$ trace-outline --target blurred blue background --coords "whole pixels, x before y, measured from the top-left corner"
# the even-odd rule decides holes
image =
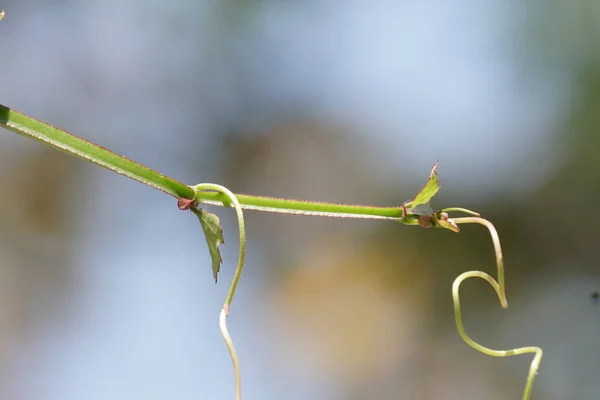
[[[439,159],[442,188],[433,207],[461,206],[477,210],[496,224],[505,248],[509,309],[502,311],[491,288],[481,281],[465,283],[461,296],[467,331],[482,344],[499,349],[538,344],[546,351],[533,393],[536,399],[600,399],[600,307],[589,296],[600,287],[596,198],[600,193],[600,51],[600,4],[595,1],[357,1],[252,1],[8,0],[0,4],[8,13],[0,25],[0,102],[100,144],[187,183],[218,182],[237,192],[337,202],[396,205],[412,197],[422,186],[432,166]],[[224,263],[218,286],[213,283],[208,252],[198,222],[164,194],[3,130],[0,134],[0,398],[17,400],[88,399],[233,399],[233,377],[229,357],[218,330],[218,315],[233,273],[237,250],[235,219],[230,210],[216,209],[225,227]],[[247,213],[249,256],[228,322],[241,359],[244,396],[249,399],[515,399],[521,396],[531,356],[491,359],[466,346],[455,331],[450,292],[454,277],[473,268],[495,273],[491,242],[483,227],[465,226],[460,234],[385,223]]]

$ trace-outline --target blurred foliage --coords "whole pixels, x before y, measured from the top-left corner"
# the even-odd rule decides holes
[[[16,348],[25,348],[39,333],[42,326],[48,328],[59,321],[69,307],[75,287],[70,264],[72,234],[71,217],[69,209],[77,199],[73,198],[74,186],[78,180],[77,161],[56,151],[39,147],[34,151],[11,155],[4,149],[0,149],[3,164],[11,166],[0,170],[0,256],[0,366],[10,372],[18,356]],[[13,381],[8,379],[0,387],[1,398],[12,398]]]
[[[258,243],[268,262],[264,301],[277,305],[279,313],[270,323],[284,334],[278,336],[277,366],[289,366],[292,376],[306,366],[316,382],[341,388],[340,398],[397,398],[398,393],[414,399],[461,398],[518,398],[530,359],[501,360],[485,358],[463,344],[455,330],[450,292],[452,281],[460,273],[474,268],[496,274],[491,241],[483,227],[465,226],[459,233],[402,226],[391,223],[333,220],[247,213],[250,243]],[[501,310],[492,290],[481,282],[465,285],[463,297],[466,329],[483,343],[505,345],[540,344],[546,352],[533,398],[556,399],[594,399],[597,364],[597,304],[593,314],[587,313],[591,291],[600,289],[597,243],[600,234],[593,202],[600,194],[600,112],[599,4],[594,0],[571,2],[553,0],[508,3],[511,14],[504,33],[515,38],[510,53],[517,52],[526,72],[516,77],[525,81],[535,75],[568,81],[569,92],[562,93],[569,116],[553,129],[554,153],[547,154],[548,161],[558,161],[553,171],[538,189],[523,192],[518,199],[504,193],[472,205],[466,193],[459,204],[444,204],[444,191],[452,191],[441,178],[442,189],[433,207],[463,206],[480,212],[497,226],[505,254],[509,310]],[[73,185],[83,183],[75,160],[48,149],[13,154],[2,148],[0,176],[0,271],[0,363],[6,364],[44,322],[51,325],[76,290],[70,263],[74,226],[86,222],[72,217],[72,209],[81,199],[74,196]],[[255,132],[241,123],[239,115],[250,114],[256,105],[241,102],[222,118],[238,129],[235,133],[213,132],[222,145],[222,182],[237,192],[354,203],[399,204],[413,196],[420,187],[390,187],[378,179],[378,154],[367,154],[355,127],[312,118],[299,111],[294,115],[270,114],[265,131]],[[237,1],[217,4],[211,57],[240,61],[227,51],[243,28],[268,8],[269,1]],[[233,76],[223,74],[239,93],[255,88],[233,64]],[[175,138],[184,137],[192,143],[191,134],[208,140],[194,124],[184,132],[167,132]],[[428,145],[426,153],[433,161],[444,148]],[[222,93],[207,91],[207,109]],[[121,94],[122,87],[107,87],[107,92]],[[52,2],[57,7],[73,2]],[[540,166],[529,163],[530,171]]]

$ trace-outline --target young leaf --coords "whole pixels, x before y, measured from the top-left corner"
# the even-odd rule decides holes
[[[420,205],[428,204],[431,199],[438,191],[440,187],[438,181],[437,172],[438,162],[436,162],[432,169],[430,174],[429,179],[421,191],[415,196],[414,200],[412,200],[411,205],[413,209]]]
[[[211,254],[213,275],[216,283],[218,278],[218,273],[220,270],[220,265],[222,262],[222,258],[218,246],[224,242],[223,234],[219,219],[216,215],[201,209],[189,208],[198,218],[204,232],[210,255]]]
[[[4,10],[0,11],[0,20],[2,20],[3,16],[4,18],[5,12],[3,11]]]

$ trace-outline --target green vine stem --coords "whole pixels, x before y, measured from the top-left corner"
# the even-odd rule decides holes
[[[473,348],[488,355],[500,357],[529,353],[535,353],[529,373],[523,399],[529,399],[534,381],[542,358],[542,350],[537,347],[527,347],[502,351],[489,349],[475,342],[466,334],[462,321],[458,286],[466,279],[476,277],[486,280],[495,290],[504,309],[508,306],[505,293],[504,268],[499,238],[493,225],[474,212],[461,208],[448,208],[432,214],[429,208],[429,201],[439,189],[436,173],[437,163],[432,170],[429,181],[413,201],[395,207],[384,207],[317,202],[239,194],[235,194],[222,186],[214,184],[204,184],[189,186],[100,146],[0,104],[0,126],[92,163],[160,190],[176,198],[180,209],[190,209],[194,212],[200,212],[195,207],[200,204],[205,204],[235,208],[238,220],[240,241],[240,252],[237,268],[220,315],[220,328],[232,360],[236,383],[236,399],[241,400],[241,384],[238,358],[226,325],[226,321],[243,266],[246,242],[242,209],[279,213],[344,218],[391,220],[407,225],[420,225],[424,227],[439,227],[458,232],[458,224],[476,223],[488,227],[494,245],[498,274],[498,282],[482,271],[472,271],[461,274],[454,282],[452,290],[456,323],[462,339]],[[449,218],[447,212],[461,212],[473,215],[472,217]]]
[[[219,321],[219,325],[221,333],[230,354],[234,371],[235,383],[236,400],[241,400],[241,376],[238,356],[234,344],[228,331],[226,323],[230,308],[242,271],[244,264],[246,249],[246,239],[244,218],[242,209],[236,195],[226,188],[217,184],[204,183],[196,185],[192,187],[196,193],[200,193],[206,190],[218,191],[227,197],[232,204],[236,212],[239,231],[239,254],[237,266],[229,290],[228,294],[221,311]],[[197,212],[193,207],[192,212]]]
[[[16,133],[30,138],[49,146],[145,184],[151,187],[162,191],[178,199],[193,199],[200,203],[222,206],[228,206],[230,202],[227,196],[218,191],[196,191],[191,187],[105,148],[15,110],[0,104],[0,126]],[[294,214],[346,218],[394,220],[407,225],[417,225],[419,216],[411,213],[404,215],[401,207],[383,207],[317,202],[238,194],[236,196],[242,209]]]
[[[9,108],[0,104],[0,126],[19,134],[28,137],[92,163],[145,184],[177,198],[193,198],[194,194],[193,190],[188,186],[169,177],[159,173],[143,165],[65,131]]]
[[[492,223],[482,218],[476,217],[464,217],[453,220],[458,224],[474,223],[484,225],[489,231],[493,242],[496,258],[498,281],[485,272],[479,271],[468,271],[458,276],[453,283],[452,292],[456,325],[462,339],[470,346],[476,350],[490,356],[499,357],[504,357],[531,353],[535,354],[530,367],[526,384],[523,396],[523,400],[529,400],[536,375],[540,365],[543,354],[542,348],[536,347],[525,347],[508,350],[495,350],[485,347],[471,339],[467,334],[463,325],[459,293],[459,287],[464,280],[471,278],[481,278],[488,282],[493,288],[497,294],[500,301],[501,306],[506,309],[508,305],[505,293],[504,273],[503,258],[499,238],[496,230]]]
[[[311,216],[319,216],[339,218],[395,220],[408,225],[417,225],[418,216],[414,214],[409,214],[403,218],[403,211],[401,207],[385,207],[358,205],[318,202],[261,196],[256,196],[244,194],[236,194],[242,209],[288,214]],[[214,192],[197,192],[195,200],[200,203],[218,206],[229,207],[229,202],[224,194],[212,191]]]

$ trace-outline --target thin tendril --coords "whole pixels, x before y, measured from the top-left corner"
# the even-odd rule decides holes
[[[246,248],[246,239],[244,218],[242,209],[236,195],[226,188],[217,184],[206,183],[193,186],[192,188],[197,192],[205,190],[212,190],[220,192],[227,196],[230,200],[236,212],[239,230],[239,239],[240,241],[238,263],[229,290],[228,294],[221,311],[219,321],[219,325],[221,333],[230,354],[234,372],[235,380],[235,384],[236,400],[241,400],[241,379],[239,361],[233,342],[229,334],[226,323],[232,300],[234,295],[240,278],[244,263]]]
[[[457,207],[449,207],[451,208],[446,208],[440,211],[443,212],[460,212],[472,215],[478,217],[480,216],[480,214],[476,212],[465,208]]]
[[[472,271],[466,272],[458,276],[453,283],[452,292],[456,325],[461,337],[468,345],[485,354],[496,357],[503,357],[530,353],[534,353],[535,355],[530,366],[527,381],[523,395],[523,400],[529,400],[533,385],[543,354],[542,349],[538,347],[525,347],[508,350],[495,350],[485,347],[471,339],[466,333],[463,325],[459,294],[459,288],[462,282],[469,278],[480,278],[485,280],[493,287],[497,294],[503,308],[507,308],[508,304],[506,299],[505,290],[503,258],[498,235],[496,230],[492,223],[482,218],[476,217],[464,217],[453,220],[458,224],[465,223],[475,223],[483,225],[488,228],[493,241],[496,257],[498,276],[498,281],[494,280],[490,275],[481,271]]]
[[[505,292],[504,265],[502,251],[498,234],[493,224],[488,220],[478,217],[462,217],[454,219],[456,224],[474,223],[484,225],[489,231],[493,244],[495,253],[497,268],[498,279],[496,291],[498,295],[502,308],[506,309],[508,305]]]

